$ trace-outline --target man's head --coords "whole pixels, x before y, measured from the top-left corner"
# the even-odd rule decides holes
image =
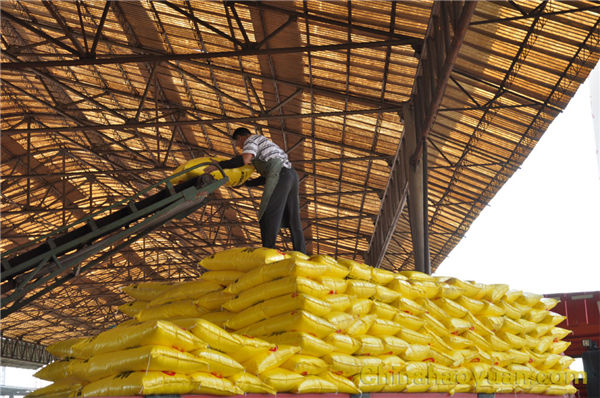
[[[236,147],[242,149],[245,141],[251,134],[249,130],[247,128],[243,127],[238,127],[234,132],[232,136],[232,138],[235,143]]]

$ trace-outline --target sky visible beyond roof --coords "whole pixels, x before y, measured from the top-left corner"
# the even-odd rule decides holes
[[[579,89],[563,113],[556,118],[519,170],[506,183],[474,222],[463,239],[440,266],[434,275],[445,275],[485,283],[507,283],[511,288],[538,293],[553,293],[595,291],[600,290],[600,175],[592,116],[591,96],[593,83],[588,79]],[[592,72],[600,77],[600,66]]]

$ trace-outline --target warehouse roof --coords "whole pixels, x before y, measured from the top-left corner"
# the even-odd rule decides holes
[[[488,202],[525,159],[556,115],[562,110],[599,59],[600,7],[594,1],[568,2],[280,2],[137,1],[125,2],[51,2],[10,0],[1,2],[2,252],[39,237],[135,193],[169,176],[178,165],[198,156],[235,154],[230,135],[236,127],[245,126],[272,138],[286,150],[301,178],[301,212],[310,251],[361,260],[374,255],[374,240],[382,239],[381,266],[391,269],[414,268],[408,211],[389,197],[393,189],[404,128],[404,111],[410,103],[423,127],[422,143],[427,148],[429,241],[433,269],[446,257]],[[230,247],[260,244],[256,212],[260,195],[245,188],[221,188],[206,207],[145,236],[2,320],[2,336],[45,345],[67,337],[98,332],[124,319],[115,309],[126,299],[119,288],[137,280],[191,279],[203,272],[196,263],[209,253]],[[387,224],[390,206],[400,211],[397,223]],[[4,295],[15,286],[2,285]],[[279,247],[290,249],[286,238]]]

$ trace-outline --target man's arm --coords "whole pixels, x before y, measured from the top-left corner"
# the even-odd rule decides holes
[[[254,158],[254,155],[250,153],[243,153],[242,156],[244,165],[250,164],[251,163],[253,158]]]

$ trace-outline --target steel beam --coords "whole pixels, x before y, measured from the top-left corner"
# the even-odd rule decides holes
[[[307,53],[326,51],[335,51],[351,49],[374,48],[392,46],[400,46],[410,44],[414,39],[392,39],[388,40],[365,42],[355,42],[327,45],[321,45],[290,47],[267,48],[263,49],[248,49],[229,51],[212,52],[208,53],[201,52],[178,54],[162,54],[135,55],[127,54],[104,58],[48,61],[12,62],[6,62],[0,63],[0,67],[5,70],[19,70],[25,68],[41,68],[79,66],[88,65],[110,65],[130,63],[160,62],[173,61],[184,61],[221,58],[231,58],[247,56],[270,55],[280,54]],[[76,50],[72,50],[77,54]]]
[[[405,124],[403,138],[393,162],[389,180],[384,195],[369,249],[365,256],[367,263],[373,266],[380,266],[390,243],[408,196],[409,180],[413,180],[412,191],[422,190],[420,194],[415,192],[412,196],[412,202],[419,201],[420,197],[426,199],[427,194],[423,190],[424,185],[418,183],[419,174],[418,170],[427,138],[439,109],[440,104],[474,10],[477,4],[468,1],[451,3],[441,2],[434,3],[424,46],[419,63],[411,100],[403,114],[414,117],[414,134]],[[423,227],[415,230],[413,235],[421,242],[421,251],[427,248],[425,226],[426,220],[414,220]],[[413,215],[420,218],[424,215],[415,203]],[[416,145],[413,150],[407,141],[409,135],[414,137]],[[418,257],[423,259],[423,268],[428,254],[424,252]]]
[[[43,365],[47,364],[53,361],[54,357],[46,351],[45,347],[38,344],[1,336],[1,356],[3,365],[7,367],[7,365],[32,369],[36,369]]]

